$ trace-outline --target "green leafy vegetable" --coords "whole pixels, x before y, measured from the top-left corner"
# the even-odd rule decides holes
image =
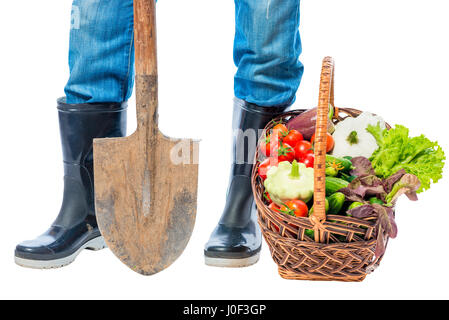
[[[416,191],[419,193],[430,188],[431,182],[435,183],[441,179],[444,165],[445,155],[442,149],[437,142],[432,142],[423,135],[416,137],[409,137],[409,129],[403,126],[399,125],[389,130],[383,129],[378,125],[377,126],[369,125],[366,130],[374,136],[379,147],[373,154],[370,159],[377,175],[383,178],[387,178],[402,169],[409,173],[417,176],[421,184],[420,188]]]
[[[394,203],[397,198],[404,194],[412,201],[416,201],[417,199],[416,191],[420,188],[420,182],[416,176],[411,174],[405,174],[399,181],[395,183],[393,187],[391,192],[387,195],[386,200],[387,203]]]
[[[377,241],[376,245],[375,256],[379,258],[382,257],[385,251],[386,247],[385,247],[388,237],[392,238],[396,238],[398,231],[397,226],[395,221],[395,217],[393,208],[375,203],[371,204],[359,205],[353,208],[346,213],[350,216],[362,219],[377,216],[377,226],[376,230],[377,236]]]

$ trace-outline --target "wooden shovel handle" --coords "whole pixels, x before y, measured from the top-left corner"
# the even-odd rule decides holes
[[[137,105],[137,115],[138,129],[144,126],[150,127],[151,131],[157,131],[158,85],[157,56],[157,48],[155,0],[134,0],[134,34],[135,58]]]
[[[137,75],[150,75],[157,76],[157,48],[156,25],[155,0],[134,0],[134,27],[135,57],[135,67]]]
[[[315,225],[320,225],[326,220],[325,203],[326,192],[325,189],[325,171],[328,121],[329,105],[332,105],[334,100],[334,60],[330,57],[326,57],[323,61],[320,83],[319,101],[317,111],[316,129],[314,147],[315,156],[314,175],[314,211],[311,218]],[[315,234],[315,241],[324,242],[325,238],[322,229],[317,228]]]

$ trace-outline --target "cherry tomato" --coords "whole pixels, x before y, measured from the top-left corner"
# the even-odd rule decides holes
[[[308,214],[309,210],[307,204],[301,200],[290,200],[285,202],[285,205],[290,211],[292,213],[297,217],[308,217]],[[282,206],[281,209],[282,211]]]
[[[268,192],[264,192],[264,197],[266,201],[270,204],[274,203],[273,202],[271,199],[271,198]]]
[[[333,138],[331,134],[327,133],[326,149],[326,153],[330,152],[334,147],[335,143]],[[315,134],[314,134],[311,139],[311,143],[313,144],[315,139]]]
[[[288,135],[289,131],[287,127],[283,124],[278,124],[274,126],[272,130],[273,130],[273,133],[277,133],[277,134],[279,137],[281,139],[286,136]]]
[[[301,141],[294,147],[295,154],[295,157],[297,161],[300,161],[305,158],[308,154],[313,153],[312,144],[309,142],[305,140]]]
[[[272,203],[267,207],[273,211],[280,213],[280,207],[275,204],[276,203]],[[271,227],[272,225],[276,231],[279,232],[279,227],[273,223],[271,223]]]
[[[315,155],[312,153],[310,153],[306,155],[305,158],[304,158],[300,161],[305,164],[307,168],[312,168],[314,167]]]
[[[287,161],[292,162],[295,158],[295,152],[293,148],[289,145],[285,143],[280,143],[280,145],[274,152],[273,156],[277,157],[279,162]]]
[[[264,155],[268,157],[270,156],[271,152],[271,138],[269,134],[268,136],[266,136],[264,140],[262,140],[259,148],[260,152]]]
[[[280,213],[281,213],[280,208],[277,204],[273,203],[272,203],[267,207],[273,211]]]
[[[279,161],[275,158],[271,158],[273,157],[265,159],[263,162],[261,162],[258,168],[258,173],[260,177],[264,180],[267,178],[267,173],[271,167],[276,166],[277,166],[278,162]]]
[[[293,129],[294,130],[290,130],[288,134],[283,138],[283,142],[291,146],[297,146],[295,145],[302,141],[303,141],[303,135],[299,132],[298,131]]]

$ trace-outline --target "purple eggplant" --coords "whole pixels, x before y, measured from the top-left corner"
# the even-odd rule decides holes
[[[290,130],[294,129],[302,133],[305,140],[310,140],[312,136],[315,132],[316,124],[317,112],[317,108],[313,108],[304,112],[297,116],[291,119],[287,122],[287,126]],[[332,133],[334,129],[334,126],[332,122],[328,120],[328,133]],[[330,108],[329,119],[331,119],[333,115],[333,108]]]

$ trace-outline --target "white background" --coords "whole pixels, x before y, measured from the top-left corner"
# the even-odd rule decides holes
[[[188,0],[161,0],[158,4],[159,68],[160,78],[160,126],[166,135],[202,139],[201,148],[197,223],[191,240],[184,254],[168,269],[152,277],[143,277],[128,269],[108,249],[98,252],[85,251],[68,267],[48,271],[24,269],[13,264],[13,254],[16,243],[44,233],[58,213],[63,187],[61,154],[55,100],[62,95],[68,76],[67,56],[71,0],[33,1],[0,1],[1,58],[0,62],[1,118],[0,195],[0,298],[33,298],[216,299],[449,298],[449,281],[447,248],[449,219],[447,210],[448,182],[446,177],[415,203],[403,199],[399,202],[397,216],[399,236],[391,242],[380,268],[361,283],[338,283],[289,281],[281,279],[265,244],[259,264],[245,269],[225,269],[206,267],[203,262],[203,246],[218,221],[225,199],[229,162],[234,67],[232,57],[234,26],[234,1]],[[336,104],[376,112],[392,124],[399,123],[408,126],[414,136],[424,132],[431,140],[437,140],[449,154],[448,119],[448,55],[449,5],[447,1],[383,0],[369,1],[347,0],[302,0],[301,25],[305,71],[295,107],[308,108],[316,105],[321,59],[329,54],[336,59]],[[135,129],[135,110],[131,107],[129,119],[130,133]]]

